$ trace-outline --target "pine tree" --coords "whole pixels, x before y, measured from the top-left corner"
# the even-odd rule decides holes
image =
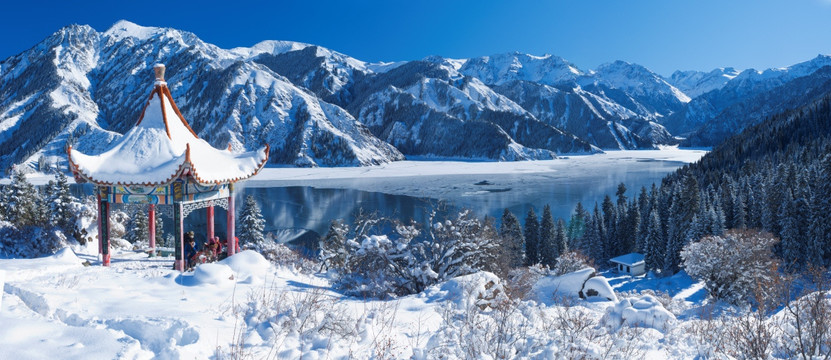
[[[0,220],[8,220],[8,196],[9,186],[0,186]]]
[[[743,197],[739,194],[734,193],[733,206],[732,215],[733,213],[733,228],[738,229],[743,229],[747,227],[746,217],[747,218],[745,207],[745,203]]]
[[[350,251],[347,245],[347,236],[349,232],[348,225],[344,224],[339,220],[333,220],[330,224],[328,232],[320,241],[319,245],[320,249],[319,258],[323,266],[329,269],[339,269],[345,271],[350,270],[346,268]]]
[[[557,256],[555,241],[556,233],[555,225],[551,211],[550,205],[546,204],[544,207],[540,229],[540,262],[544,265],[551,267],[554,266]]]
[[[826,260],[831,257],[831,225],[831,221],[828,221],[828,217],[831,212],[831,154],[827,154],[820,163],[816,184],[817,188],[814,192],[811,220],[810,236],[814,239],[818,248],[822,250],[819,256]]]
[[[263,233],[265,222],[260,208],[255,199],[252,195],[248,195],[245,200],[240,218],[238,237],[240,241],[240,245],[245,244],[257,244],[264,243],[265,239]]]
[[[525,261],[524,247],[525,239],[522,233],[521,226],[515,215],[506,208],[503,213],[501,221],[500,234],[502,241],[502,248],[507,261],[507,265],[511,268],[515,268],[523,265]]]
[[[525,221],[525,232],[524,230],[525,242],[526,265],[534,265],[540,263],[539,253],[540,243],[540,235],[539,222],[533,208],[530,208]]]
[[[36,225],[39,219],[39,211],[37,201],[39,195],[35,187],[28,182],[23,172],[15,171],[10,185],[8,190],[7,205],[8,206],[7,217],[8,221],[19,227],[31,226]]]
[[[558,258],[564,254],[569,251],[566,227],[565,223],[562,219],[558,219],[557,223],[556,234],[554,242],[556,253],[556,258]]]
[[[578,202],[575,208],[574,212],[569,221],[567,227],[567,232],[566,236],[569,241],[569,247],[575,249],[580,249],[584,251],[586,250],[583,243],[584,234],[586,230],[587,221],[590,215],[588,211],[584,207],[581,202]]]
[[[142,206],[135,212],[130,221],[130,227],[125,235],[125,239],[134,244],[139,242],[148,241],[149,239],[149,222],[147,213],[145,208]]]
[[[169,245],[167,244],[167,240],[164,236],[164,222],[163,218],[159,212],[156,212],[155,217],[155,237],[156,241],[162,244],[166,247],[173,246],[172,243]],[[149,218],[148,221],[149,224]]]
[[[804,241],[801,237],[799,226],[799,222],[796,217],[796,212],[794,206],[793,197],[789,189],[780,207],[779,212],[779,216],[781,231],[781,255],[787,264],[795,264],[805,260],[806,249],[803,249]]]
[[[72,197],[66,175],[62,172],[57,172],[57,181],[50,187],[51,189],[48,199],[50,219],[51,224],[60,228],[66,232],[71,232],[74,227],[75,217],[71,209]]]
[[[626,213],[625,223],[625,229],[623,232],[624,241],[622,249],[623,254],[639,251],[641,244],[638,243],[639,239],[638,237],[641,220],[641,213],[637,202],[633,201],[629,204],[629,208]]]
[[[606,231],[603,217],[600,212],[598,205],[595,203],[593,214],[590,218],[586,235],[586,241],[588,248],[588,254],[598,263],[604,263],[608,258],[606,254],[608,253],[607,244],[604,239],[606,238]]]
[[[656,270],[661,270],[664,266],[665,243],[661,234],[661,224],[657,209],[653,209],[650,214],[646,223],[648,224],[643,246],[645,264],[647,269]]]
[[[610,197],[606,195],[602,203],[602,208],[603,214],[601,222],[604,230],[601,234],[601,240],[603,244],[603,260],[619,255],[619,242],[616,237],[617,233],[616,229],[617,219],[617,213],[615,206],[612,202]]]

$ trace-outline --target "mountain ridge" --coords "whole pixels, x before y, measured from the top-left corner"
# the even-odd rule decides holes
[[[676,72],[667,79],[640,65],[621,61],[606,63],[593,70],[584,70],[556,55],[537,56],[515,52],[458,60],[433,55],[420,60],[390,63],[368,63],[333,50],[301,42],[266,40],[249,47],[223,49],[205,42],[193,33],[170,28],[147,27],[121,20],[102,33],[86,25],[68,25],[22,53],[0,61],[0,167],[7,170],[14,164],[48,168],[61,164],[66,143],[90,153],[100,152],[134,124],[148,92],[149,67],[158,62],[167,63],[171,93],[196,132],[216,147],[238,150],[272,144],[272,162],[298,166],[361,166],[400,160],[408,156],[492,160],[496,161],[546,159],[569,153],[592,153],[607,149],[640,149],[678,143],[676,136],[714,127],[706,124],[737,103],[760,97],[786,83],[811,75],[831,60],[826,55],[789,67],[761,71],[726,68],[705,72]],[[475,141],[440,134],[460,131],[477,136]],[[795,105],[796,101],[785,102],[765,113],[773,113]],[[739,124],[719,131],[728,135],[746,126]]]

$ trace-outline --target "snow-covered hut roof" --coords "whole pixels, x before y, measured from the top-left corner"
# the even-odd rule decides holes
[[[184,118],[173,100],[164,78],[164,65],[158,64],[153,68],[156,72],[156,81],[138,123],[107,151],[97,155],[87,155],[68,147],[67,151],[71,171],[79,182],[89,182],[101,185],[165,185],[176,179],[190,176],[200,184],[218,184],[235,182],[255,175],[268,160],[269,146],[265,146],[255,151],[233,153],[230,149],[218,150],[197,136]]]
[[[608,261],[612,262],[630,266],[633,266],[644,262],[644,255],[637,253],[630,253],[625,255],[624,255],[613,258]]]

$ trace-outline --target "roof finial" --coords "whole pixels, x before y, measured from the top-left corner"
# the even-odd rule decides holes
[[[155,79],[158,82],[163,82],[165,81],[164,77],[165,69],[165,65],[160,63],[154,65]]]

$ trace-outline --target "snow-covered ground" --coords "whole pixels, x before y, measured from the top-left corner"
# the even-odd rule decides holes
[[[74,246],[49,257],[33,259],[0,259],[0,269],[6,273],[0,309],[0,359],[97,359],[120,358],[132,359],[253,358],[471,358],[471,351],[500,352],[521,358],[551,358],[572,352],[602,355],[609,345],[618,352],[655,358],[673,358],[691,351],[672,330],[675,326],[670,320],[647,326],[622,326],[614,305],[630,313],[657,301],[647,296],[620,304],[603,298],[587,301],[570,296],[553,298],[555,290],[543,287],[536,300],[502,308],[497,305],[501,293],[487,283],[501,281],[488,273],[478,273],[430,287],[422,293],[393,300],[369,300],[346,297],[333,290],[324,274],[306,274],[284,267],[276,267],[252,251],[240,253],[222,263],[202,265],[196,271],[182,274],[172,270],[172,258],[149,258],[143,253],[115,250],[111,268],[101,267],[94,246]],[[684,310],[696,305],[683,298],[698,293],[699,286],[683,275],[662,280],[631,279],[608,273],[609,284],[619,290],[635,290],[638,282],[659,288],[662,284]],[[566,342],[561,335],[568,322],[586,322],[591,325]],[[482,326],[502,316],[509,316],[511,325],[497,334]],[[630,343],[620,343],[613,334],[635,334],[639,336]],[[504,341],[502,349],[490,348]],[[656,319],[656,315],[640,316],[645,319]],[[690,296],[699,303],[704,297]]]

